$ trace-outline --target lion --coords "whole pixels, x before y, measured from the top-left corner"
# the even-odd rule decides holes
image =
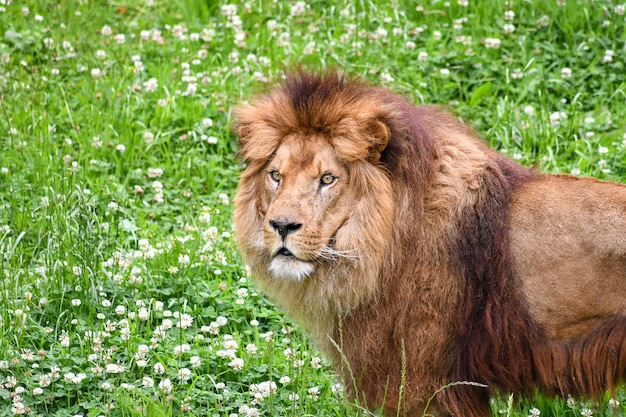
[[[607,392],[612,393],[626,376],[626,185],[567,175],[542,174],[516,163],[483,143],[475,132],[446,111],[434,106],[416,106],[386,89],[330,71],[319,75],[301,70],[234,111],[234,129],[239,138],[240,156],[245,163],[235,201],[234,224],[238,245],[256,283],[274,301],[309,332],[315,344],[329,357],[354,399],[386,415],[490,416],[490,395],[506,393],[530,396],[538,393],[599,399]]]

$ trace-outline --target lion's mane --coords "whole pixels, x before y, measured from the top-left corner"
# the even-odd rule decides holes
[[[322,76],[301,72],[290,76],[278,87],[236,110],[235,127],[240,139],[241,157],[246,163],[236,201],[235,225],[239,244],[257,282],[276,302],[303,323],[342,374],[349,389],[372,408],[382,406],[388,414],[422,415],[428,398],[446,384],[465,381],[487,385],[489,389],[467,384],[455,385],[439,392],[428,411],[436,415],[489,416],[489,392],[509,392],[533,395],[536,388],[550,395],[597,396],[614,388],[626,375],[626,320],[623,315],[606,320],[579,337],[558,341],[532,318],[512,268],[509,228],[509,209],[515,190],[542,177],[485,146],[467,126],[439,108],[413,105],[386,90],[330,73]],[[268,258],[258,244],[264,216],[259,209],[262,190],[261,173],[285,136],[295,132],[327,134],[339,158],[344,161],[362,198],[353,211],[351,235],[343,237],[342,244],[360,251],[358,256],[326,264],[301,283],[276,279],[267,272]]]

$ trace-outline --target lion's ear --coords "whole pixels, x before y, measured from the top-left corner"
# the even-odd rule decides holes
[[[371,142],[371,150],[370,159],[377,162],[380,158],[380,155],[387,146],[391,138],[391,131],[388,125],[382,121],[378,119],[372,119],[368,125],[369,134]]]
[[[274,152],[279,142],[278,132],[264,120],[263,116],[257,107],[248,105],[242,105],[234,111],[233,130],[238,135],[239,151],[239,156],[245,161],[259,160],[265,159]]]
[[[343,119],[338,124],[333,136],[334,136],[333,145],[339,157],[347,161],[351,161],[359,159],[363,159],[373,162],[377,162],[380,158],[380,154],[386,147],[391,137],[391,132],[388,126],[382,121],[373,117],[356,120],[352,118]]]

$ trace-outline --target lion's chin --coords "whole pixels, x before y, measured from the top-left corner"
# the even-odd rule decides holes
[[[271,261],[268,269],[271,275],[277,278],[292,280],[300,282],[315,271],[315,267],[310,263],[303,261],[292,256],[276,255]]]

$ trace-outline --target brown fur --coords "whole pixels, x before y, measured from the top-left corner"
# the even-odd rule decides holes
[[[347,80],[334,73],[318,76],[301,72],[266,94],[235,110],[235,128],[239,134],[242,158],[247,164],[240,182],[235,209],[235,224],[239,245],[260,288],[310,330],[315,342],[331,357],[352,393],[372,408],[382,407],[388,415],[420,416],[425,411],[436,415],[489,416],[489,392],[510,392],[532,395],[536,388],[548,394],[597,397],[612,389],[626,377],[626,186],[568,176],[540,175],[524,168],[485,146],[473,132],[453,117],[433,107],[415,107],[388,91]],[[485,384],[489,390],[473,385],[454,385],[438,393],[426,411],[426,401],[445,385],[462,381]],[[325,173],[336,175],[336,181],[327,186],[319,182]],[[281,237],[276,223],[289,225],[290,232]],[[277,253],[284,245],[296,258]],[[272,179],[273,171],[280,173],[279,180]]]

